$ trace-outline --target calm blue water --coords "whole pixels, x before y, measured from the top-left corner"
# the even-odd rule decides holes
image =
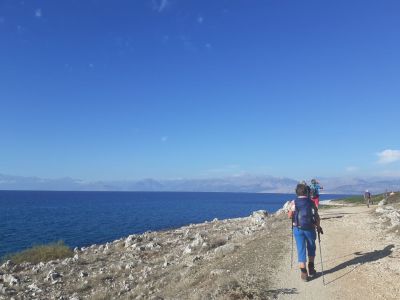
[[[292,199],[295,195],[280,194],[222,193],[159,192],[63,192],[19,191],[0,191],[0,257],[7,253],[19,251],[37,244],[45,243],[62,240],[71,247],[102,243],[135,233],[178,227],[186,224],[203,222],[207,220],[248,216],[253,211],[263,209],[273,212],[280,208],[288,200]],[[322,195],[321,199],[335,199],[343,197],[338,195]]]

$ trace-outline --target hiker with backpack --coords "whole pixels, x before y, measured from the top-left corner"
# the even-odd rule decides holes
[[[303,183],[299,183],[296,187],[296,199],[291,202],[289,206],[289,216],[292,220],[293,230],[293,234],[295,238],[298,256],[298,260],[301,273],[301,278],[303,281],[307,281],[316,275],[316,271],[314,265],[314,261],[316,253],[316,232],[323,234],[322,228],[320,226],[320,219],[318,213],[318,209],[313,201],[309,198],[309,187]],[[306,267],[307,259],[308,254],[308,273]]]
[[[310,191],[310,195],[311,199],[315,204],[318,209],[319,206],[319,195],[320,197],[319,191],[323,188],[316,179],[312,179],[311,182]]]
[[[367,189],[364,194],[364,199],[366,203],[368,208],[369,208],[370,202],[372,205],[373,203],[373,202],[371,203],[371,194]]]

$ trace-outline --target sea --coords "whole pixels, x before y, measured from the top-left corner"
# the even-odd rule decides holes
[[[206,192],[69,192],[47,191],[0,191],[0,257],[40,244],[62,240],[71,247],[80,247],[108,242],[132,234],[176,228],[185,225],[220,219],[232,218],[249,216],[253,211],[260,210],[274,212],[283,206],[285,202],[294,198],[292,194],[262,193],[228,193]],[[342,198],[346,195],[326,195],[321,195],[321,200],[336,199]]]

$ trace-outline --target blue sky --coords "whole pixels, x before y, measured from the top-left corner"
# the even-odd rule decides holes
[[[0,0],[0,173],[54,178],[67,176],[89,180],[114,179],[215,177],[248,173],[303,178],[318,176],[351,176],[400,175],[399,113],[400,109],[400,1],[252,1],[248,0],[194,1],[186,0],[22,1]]]

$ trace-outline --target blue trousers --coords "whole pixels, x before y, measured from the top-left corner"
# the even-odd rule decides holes
[[[297,228],[298,227],[294,227],[293,230],[294,235],[296,242],[298,257],[298,262],[301,263],[301,262],[305,263],[307,262],[306,253],[306,248],[308,256],[315,256],[316,248],[316,233],[315,229],[306,230]]]

